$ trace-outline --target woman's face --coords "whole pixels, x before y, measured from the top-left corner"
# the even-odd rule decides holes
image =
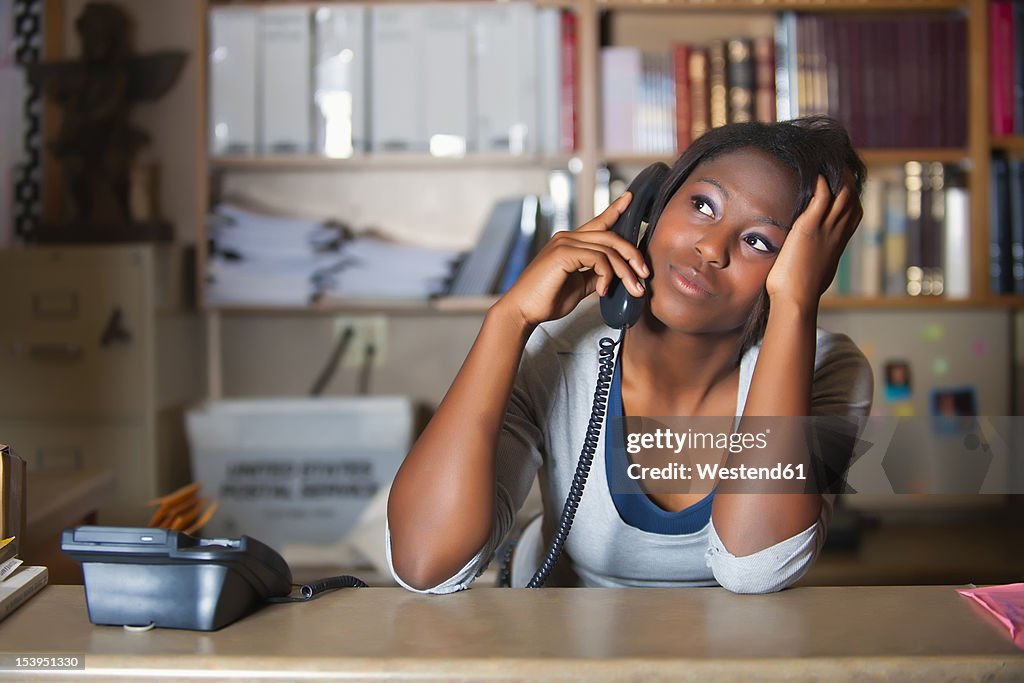
[[[768,274],[784,241],[796,207],[797,181],[795,172],[769,155],[755,149],[740,149],[699,164],[665,207],[649,244],[648,253],[652,275],[648,282],[652,314],[670,329],[698,333],[719,333],[736,331],[745,324],[764,286]]]

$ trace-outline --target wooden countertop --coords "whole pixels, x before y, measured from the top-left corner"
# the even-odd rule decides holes
[[[891,587],[805,587],[765,596],[737,596],[719,588],[665,589],[512,589],[476,588],[450,596],[423,596],[395,588],[344,589],[307,603],[271,605],[217,633],[158,629],[142,632],[89,624],[82,587],[50,586],[0,624],[0,653],[84,654],[86,670],[24,674],[25,679],[158,680],[197,678],[228,680],[374,679],[459,680],[585,680],[650,681],[850,680],[881,679],[931,683],[944,680],[1024,681],[1024,654],[995,621],[949,586]]]

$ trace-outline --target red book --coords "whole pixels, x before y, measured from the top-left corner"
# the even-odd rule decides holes
[[[996,0],[990,4],[990,68],[992,133],[996,135],[1013,134],[1013,30],[1012,3],[1007,0]]]
[[[691,97],[689,75],[689,61],[690,49],[688,45],[680,43],[676,43],[672,46],[675,93],[676,146],[679,153],[688,148],[692,140],[691,133],[692,122],[691,111]]]
[[[562,15],[561,32],[561,57],[562,69],[561,92],[561,120],[560,124],[561,134],[561,151],[570,152],[575,151],[577,144],[577,33],[577,20],[575,14],[570,11],[564,11]]]
[[[754,39],[755,83],[755,116],[757,121],[768,123],[776,122],[775,53],[774,37],[770,36],[760,36]]]

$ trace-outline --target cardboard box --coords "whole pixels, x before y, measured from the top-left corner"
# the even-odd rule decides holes
[[[410,447],[413,435],[413,403],[408,397],[357,397],[325,399],[263,399],[210,401],[188,412],[187,425],[194,479],[201,483],[201,494],[219,499],[220,506],[210,523],[202,531],[203,536],[235,537],[246,534],[278,549],[289,543],[336,543],[351,529],[372,497],[381,489],[388,487]]]

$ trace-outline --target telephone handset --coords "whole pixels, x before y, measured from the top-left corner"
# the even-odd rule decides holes
[[[644,249],[640,242],[642,223],[648,223],[648,229],[642,238],[645,246],[654,227],[649,225],[654,201],[669,171],[669,167],[665,163],[657,162],[647,167],[633,180],[628,189],[632,196],[629,205],[612,227],[612,231],[621,236],[632,244]],[[606,295],[600,299],[600,309],[603,320],[609,326],[615,329],[625,329],[635,324],[639,319],[646,304],[646,295],[639,297],[631,295],[619,278],[614,278]]]
[[[526,587],[542,588],[557,561],[574,519],[593,460],[605,415],[609,389],[611,385],[615,363],[615,348],[621,340],[625,330],[639,320],[646,304],[646,294],[641,297],[633,297],[619,279],[615,277],[600,302],[600,309],[603,320],[609,326],[620,331],[619,342],[606,337],[599,340],[599,367],[592,411],[576,471],[553,538],[541,564]],[[633,194],[630,203],[611,229],[644,251],[654,227],[650,224],[640,243],[642,224],[651,221],[653,204],[670,169],[666,164],[659,162],[646,167],[633,181],[627,190]],[[500,578],[501,585],[510,585],[510,563],[513,547],[510,546],[504,560]]]

